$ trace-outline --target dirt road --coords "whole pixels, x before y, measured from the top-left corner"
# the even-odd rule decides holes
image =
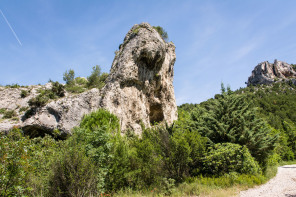
[[[241,191],[240,194],[241,197],[296,197],[296,165],[287,165],[279,167],[278,168],[278,172],[276,176],[268,182],[265,184],[245,191]]]

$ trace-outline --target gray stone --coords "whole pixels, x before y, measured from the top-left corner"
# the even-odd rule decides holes
[[[292,67],[291,65],[281,61],[275,60],[273,64],[268,62],[268,61],[263,62],[257,65],[252,72],[252,74],[248,79],[247,85],[250,86],[250,85],[269,84],[273,83],[277,81],[284,81],[291,80],[296,77],[296,73]]]

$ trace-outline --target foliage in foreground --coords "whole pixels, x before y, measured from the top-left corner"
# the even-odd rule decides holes
[[[294,150],[295,140],[294,136],[295,128],[287,118],[283,124],[284,131],[272,127],[257,116],[261,109],[255,109],[256,99],[252,105],[245,96],[226,91],[214,99],[198,105],[183,105],[179,111],[179,119],[172,126],[158,125],[153,128],[144,129],[141,137],[134,135],[132,131],[128,131],[125,135],[121,135],[120,126],[118,118],[109,112],[101,109],[84,117],[79,126],[73,130],[73,135],[64,141],[56,141],[50,137],[28,139],[17,128],[6,135],[1,133],[0,150],[0,173],[0,196],[6,196],[26,195],[31,196],[69,196],[128,195],[147,194],[152,195],[195,195],[206,194],[213,190],[234,187],[238,184],[244,187],[248,187],[265,182],[276,171],[270,166],[287,157],[293,158],[294,153],[285,152],[285,150]]]
[[[0,191],[7,195],[20,193],[30,195],[60,196],[97,195],[104,193],[114,194],[129,188],[134,191],[145,191],[152,190],[167,195],[172,195],[176,186],[187,181],[192,180],[196,177],[209,176],[220,176],[248,174],[257,177],[262,177],[260,167],[248,151],[247,147],[229,143],[212,145],[206,137],[202,137],[197,129],[187,128],[188,114],[182,112],[178,121],[171,127],[159,125],[152,129],[144,129],[142,136],[137,136],[130,132],[122,136],[120,132],[118,118],[107,111],[101,109],[84,117],[79,127],[75,128],[72,136],[64,141],[56,141],[47,137],[32,140],[22,136],[17,130],[18,137],[3,135],[1,142],[6,142],[1,147],[1,155],[6,155],[11,151],[17,151],[18,157],[4,157],[6,165],[1,169],[5,177],[11,177],[8,181],[4,182],[10,190]],[[9,162],[15,166],[16,170],[10,170]],[[18,149],[14,148],[17,144]]]

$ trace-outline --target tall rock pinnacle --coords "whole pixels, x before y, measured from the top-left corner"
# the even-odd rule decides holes
[[[120,117],[121,125],[123,130],[130,128],[140,133],[142,123],[148,127],[155,122],[166,122],[170,124],[177,119],[177,110],[173,85],[173,77],[174,73],[173,69],[176,58],[175,51],[175,47],[173,43],[166,43],[161,37],[157,31],[147,23],[143,23],[134,26],[127,34],[116,55],[113,62],[110,74],[107,80],[107,85],[103,88],[101,106],[109,110]]]

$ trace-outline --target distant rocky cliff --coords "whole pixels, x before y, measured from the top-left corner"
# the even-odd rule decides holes
[[[295,85],[296,83],[296,73],[292,66],[292,65],[289,64],[281,61],[275,60],[274,63],[270,63],[267,61],[260,63],[256,66],[252,72],[252,74],[248,79],[247,85],[249,86],[251,85],[266,84],[270,84],[279,81],[286,81],[291,80]]]
[[[38,135],[41,133],[52,133],[56,128],[64,134],[70,134],[73,127],[78,125],[84,114],[87,114],[99,108],[105,108],[119,117],[122,130],[132,129],[137,133],[141,133],[141,124],[149,127],[155,122],[165,122],[170,124],[177,119],[177,108],[175,98],[173,85],[174,65],[176,59],[175,52],[175,47],[173,43],[166,43],[155,29],[147,23],[142,23],[132,27],[132,29],[128,32],[115,57],[106,84],[101,90],[95,89],[90,90],[77,95],[69,94],[62,98],[49,102],[43,107],[38,108],[31,117],[24,117],[25,112],[21,109],[28,108],[28,100],[38,95],[38,89],[47,88],[43,86],[32,86],[25,88],[0,88],[0,109],[13,110],[17,112],[18,119],[13,120],[9,119],[2,119],[0,123],[0,131],[6,131],[15,126],[22,128],[25,132]],[[25,98],[20,97],[21,89],[26,90],[30,90],[31,94]]]

